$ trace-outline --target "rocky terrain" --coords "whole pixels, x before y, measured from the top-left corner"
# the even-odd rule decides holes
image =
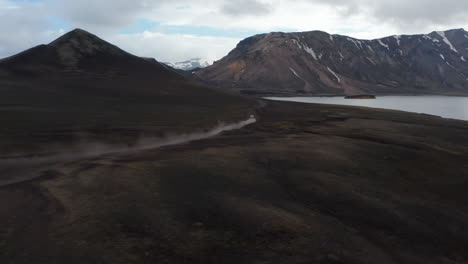
[[[223,92],[189,80],[154,60],[133,56],[85,31],[74,30],[48,45],[43,45],[0,61],[0,263],[4,264],[234,263],[316,263],[463,264],[468,262],[466,247],[468,243],[468,122],[444,119],[434,116],[376,109],[254,100]]]
[[[231,131],[210,139],[129,154],[117,154],[52,164],[37,173],[37,179],[0,187],[0,263],[283,263],[425,263],[467,263],[468,223],[468,143],[468,122],[449,120],[436,117],[401,112],[360,108],[277,102],[267,102],[258,112],[259,121],[238,131]]]
[[[235,90],[246,94],[275,95],[329,95],[380,94],[433,94],[464,95],[468,94],[468,33],[463,29],[452,30],[420,35],[401,35],[372,40],[362,40],[340,35],[332,35],[319,31],[291,33],[273,33],[257,35],[241,41],[236,48],[225,57],[211,66],[197,72],[196,76],[210,83]]]

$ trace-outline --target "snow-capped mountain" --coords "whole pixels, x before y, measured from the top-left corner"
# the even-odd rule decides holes
[[[165,64],[173,68],[183,70],[187,70],[185,71],[191,70],[197,68],[204,68],[209,66],[210,64],[209,62],[201,58],[195,58],[185,61],[173,63],[168,63],[166,62]]]
[[[212,65],[197,72],[196,76],[212,84],[228,88],[232,88],[248,94],[359,94],[363,93],[386,94],[404,93],[421,94],[468,94],[468,33],[463,28],[426,34],[393,36],[372,40],[362,40],[340,35],[333,35],[319,31],[288,33],[278,32],[253,36],[240,42],[237,47],[226,56]]]

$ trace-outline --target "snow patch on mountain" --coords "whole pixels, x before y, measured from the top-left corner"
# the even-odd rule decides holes
[[[298,73],[297,75],[296,71],[294,71],[290,66],[289,68],[294,75],[302,80],[302,78]]]
[[[333,74],[336,79],[338,83],[341,83],[341,78],[339,78],[337,74],[328,67],[327,66],[328,71]]]
[[[340,60],[343,61],[344,57],[342,53],[340,52],[338,52],[340,57]]]
[[[394,35],[396,36],[393,36],[396,40],[399,47],[401,45],[401,41],[400,40],[401,36],[399,35]]]
[[[437,39],[430,37],[432,36],[427,35],[423,35],[423,38],[427,40],[430,40],[435,43],[439,43],[441,42]]]
[[[388,50],[390,50],[389,46],[381,41],[380,39],[376,40],[378,41],[380,45],[384,47]]]
[[[298,48],[302,48],[302,46],[300,45],[298,40],[294,39],[292,39],[292,41]]]
[[[317,60],[317,56],[313,49],[309,47],[306,45],[303,46],[303,47],[305,51],[311,55],[313,57],[314,57],[315,60]]]
[[[371,58],[367,57],[365,58],[373,64],[373,65],[377,65]]]
[[[358,49],[362,49],[362,43],[360,41],[352,39],[353,38],[347,38],[347,40],[352,42]]]
[[[183,70],[191,70],[197,68],[204,68],[210,66],[211,64],[207,61],[201,58],[194,58],[192,59],[180,62],[170,63],[164,63],[167,65],[173,68]]]
[[[298,46],[298,48],[302,49],[306,51],[308,53],[316,60],[318,60],[318,58],[316,54],[312,48],[311,48],[306,44],[300,42],[295,39],[291,40]]]
[[[457,53],[458,53],[458,51],[452,44],[448,39],[445,34],[445,32],[441,31],[437,31],[436,33],[440,35],[445,43],[449,46],[451,50]]]

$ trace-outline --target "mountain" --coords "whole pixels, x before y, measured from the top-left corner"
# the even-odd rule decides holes
[[[180,62],[173,63],[165,62],[165,64],[173,68],[187,71],[198,68],[204,68],[209,66],[211,64],[210,63],[200,58],[196,58],[192,59]]]
[[[211,66],[196,72],[197,76],[210,83],[252,94],[317,94],[359,94],[363,93],[384,94],[410,93],[425,94],[468,94],[468,34],[463,28],[440,32],[433,32],[429,34],[392,36],[373,40],[362,40],[340,35],[332,35],[319,31],[296,33],[272,33],[253,36],[242,41],[225,57]]]
[[[190,92],[191,88],[181,87],[188,84],[187,80],[172,71],[167,70],[165,66],[153,59],[152,60],[138,57],[130,54],[90,33],[80,29],[75,29],[47,45],[41,45],[0,61],[0,74],[2,80],[11,79],[34,81],[39,80],[51,82],[68,82],[70,78],[80,77],[77,85],[93,83],[93,89],[106,89],[110,87],[94,85],[96,81],[106,81],[117,82],[111,89],[116,90],[122,88],[128,91],[138,92],[161,93],[166,93],[166,89],[180,88]],[[127,82],[148,82],[142,79],[132,79],[132,77],[141,77],[147,75],[153,81],[157,81],[151,90],[145,85],[131,89],[127,87],[123,88]],[[158,85],[162,82],[169,82],[177,85],[170,87]],[[120,81],[124,83],[119,85]]]
[[[154,60],[145,59],[132,55],[84,30],[75,29],[47,45],[40,45],[0,61],[0,124],[0,155],[11,152],[52,151],[50,146],[86,140],[115,140],[132,143],[142,135],[159,135],[173,131],[185,132],[213,126],[219,121],[228,121],[232,119],[244,119],[247,115],[246,107],[251,101],[206,86],[188,79]]]

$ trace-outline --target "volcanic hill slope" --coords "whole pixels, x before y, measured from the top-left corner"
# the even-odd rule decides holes
[[[240,91],[247,94],[299,95],[304,94],[324,95],[329,94],[360,94],[364,93],[381,94],[451,94],[455,95],[468,94],[468,34],[463,28],[441,32],[434,32],[423,35],[401,35],[372,40],[362,40],[340,35],[332,35],[319,31],[292,33],[273,33],[257,35],[241,41],[236,48],[225,57],[211,66],[197,72],[196,76],[210,83]]]
[[[181,133],[213,127],[219,121],[226,121],[246,119],[252,102],[237,96],[230,95],[189,80],[162,65],[155,60],[144,59],[130,54],[111,44],[85,31],[78,29],[68,33],[47,45],[41,45],[0,61],[0,157],[26,155],[30,153],[53,152],[62,144],[81,143],[88,141],[105,141],[132,144],[142,136],[160,136],[166,133]]]

